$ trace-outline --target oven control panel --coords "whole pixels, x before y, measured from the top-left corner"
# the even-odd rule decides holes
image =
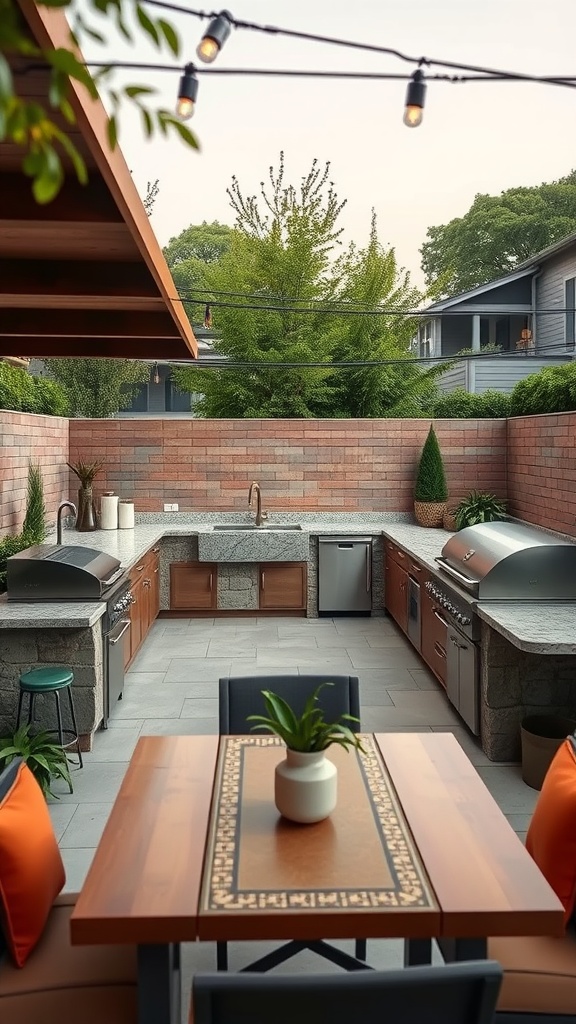
[[[425,583],[425,589],[452,618],[461,625],[465,627],[472,625],[472,615],[463,610],[454,603],[454,599],[432,580]]]

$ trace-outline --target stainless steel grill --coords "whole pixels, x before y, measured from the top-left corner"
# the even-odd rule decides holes
[[[466,591],[479,600],[543,600],[576,601],[576,543],[561,539],[538,528],[515,522],[503,521],[470,526],[453,535],[443,547],[441,556],[436,559],[442,571]]]
[[[85,601],[106,599],[111,587],[125,574],[119,560],[99,550],[80,546],[38,545],[19,552],[7,560],[7,599],[22,601]]]

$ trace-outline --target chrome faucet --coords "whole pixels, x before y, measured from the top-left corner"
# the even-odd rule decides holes
[[[248,506],[252,507],[253,494],[255,490],[256,494],[256,508],[255,525],[258,527],[262,526],[269,516],[267,511],[262,511],[261,489],[259,484],[254,481],[249,487]]]
[[[56,524],[57,532],[57,544],[62,545],[62,511],[66,508],[70,509],[75,517],[77,517],[77,509],[73,502],[69,501],[64,501],[59,505],[57,513],[57,520]]]

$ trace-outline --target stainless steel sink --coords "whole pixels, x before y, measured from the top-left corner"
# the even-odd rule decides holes
[[[301,531],[302,527],[298,524],[267,524],[260,526],[253,524],[219,524],[212,527],[214,531],[278,531]]]

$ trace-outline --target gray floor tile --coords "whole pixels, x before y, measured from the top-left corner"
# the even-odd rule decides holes
[[[404,707],[367,705],[361,707],[361,715],[363,728],[367,731],[385,731],[392,726],[401,731],[404,726],[421,727],[429,731],[432,724],[451,724],[451,717],[456,725],[455,717],[451,715],[450,711],[443,712],[437,711],[433,714],[427,709],[408,709]]]
[[[315,638],[317,646],[320,650],[341,649],[346,649],[350,644],[350,637],[346,635],[335,633],[316,634]],[[368,649],[368,642],[366,638],[357,636],[354,640],[354,647],[360,649],[364,648]],[[294,636],[293,640],[300,645],[300,638]]]
[[[72,803],[65,804],[55,801],[48,802],[48,808],[57,840],[59,841],[79,805]]]
[[[87,765],[97,762],[105,761],[109,762],[122,761],[129,762],[140,734],[141,722],[131,720],[131,728],[99,730],[94,737],[92,751],[84,755],[84,760]],[[111,718],[116,715],[116,707],[112,712]],[[124,702],[119,702],[118,707]]]
[[[166,650],[153,650],[147,647],[146,641],[143,646],[132,663],[130,669],[129,676],[133,673],[145,673],[164,672],[170,655]]]
[[[145,642],[146,654],[155,655],[163,654],[165,658],[166,656],[171,657],[177,643],[180,657],[188,656],[186,657],[205,658],[208,654],[208,648],[211,641],[207,639],[202,641],[187,633],[180,635],[181,634],[166,635],[151,643]]]
[[[209,642],[206,658],[207,661],[214,660],[229,660],[236,657],[241,657],[250,658],[255,657],[258,650],[258,646],[247,641],[239,642],[234,641],[223,643],[217,640]]]
[[[60,841],[61,849],[83,849],[96,847],[100,840],[103,831],[112,809],[112,802],[108,803],[92,803],[79,806],[73,816]]]
[[[513,829],[519,834],[526,835],[531,819],[531,814],[509,813],[506,816]]]
[[[352,643],[346,648],[352,665],[357,668],[366,667],[388,669],[393,668],[416,669],[421,668],[421,662],[417,655],[408,646],[399,647],[373,648],[368,647],[364,648],[358,647]]]
[[[115,718],[136,719],[152,718],[157,716],[167,718],[180,716],[184,700],[189,694],[190,684],[168,683],[164,682],[159,685],[142,685],[129,689],[115,711]]]
[[[79,892],[83,885],[94,855],[95,849],[62,848],[62,854],[66,875],[66,879],[64,887],[64,892]]]
[[[208,719],[212,718],[217,720],[218,714],[218,701],[216,697],[212,699],[208,698],[191,698],[184,701],[180,717],[182,719],[195,718]]]
[[[217,718],[179,718],[177,719],[151,719],[143,721],[141,736],[152,735],[216,735],[219,731]]]
[[[360,676],[360,698],[361,706],[395,706],[391,696],[385,688],[374,685],[366,686],[362,681]]]
[[[424,667],[420,669],[413,669],[409,670],[418,688],[425,690],[430,690],[442,692],[443,688],[439,682],[432,673],[428,669]]]
[[[126,764],[122,762],[97,762],[93,764],[86,763],[85,768],[72,774],[74,792],[70,794],[66,785],[60,779],[53,783],[53,790],[57,793],[61,803],[68,803],[81,805],[87,803],[112,802],[116,797],[126,770]]]
[[[388,633],[383,633],[379,635],[365,635],[366,642],[370,647],[375,649],[400,647],[405,648],[406,644],[406,640],[404,636],[398,632],[392,632]],[[354,639],[354,645],[357,646],[357,639]]]
[[[385,669],[379,668],[362,668],[360,669],[354,669],[353,673],[359,677],[361,685],[365,683],[369,686],[375,686],[389,690],[404,689],[413,691],[418,688],[412,675],[408,669],[396,668]]]
[[[192,659],[176,657],[169,661],[163,683],[171,683],[190,682],[195,684],[217,680],[221,677],[229,676],[232,663],[231,659]]]
[[[130,670],[125,677],[125,692],[129,692],[131,686],[140,684],[147,685],[159,685],[164,681],[165,671],[155,671],[147,672]],[[165,657],[164,661],[165,667],[169,664],[168,660]]]

